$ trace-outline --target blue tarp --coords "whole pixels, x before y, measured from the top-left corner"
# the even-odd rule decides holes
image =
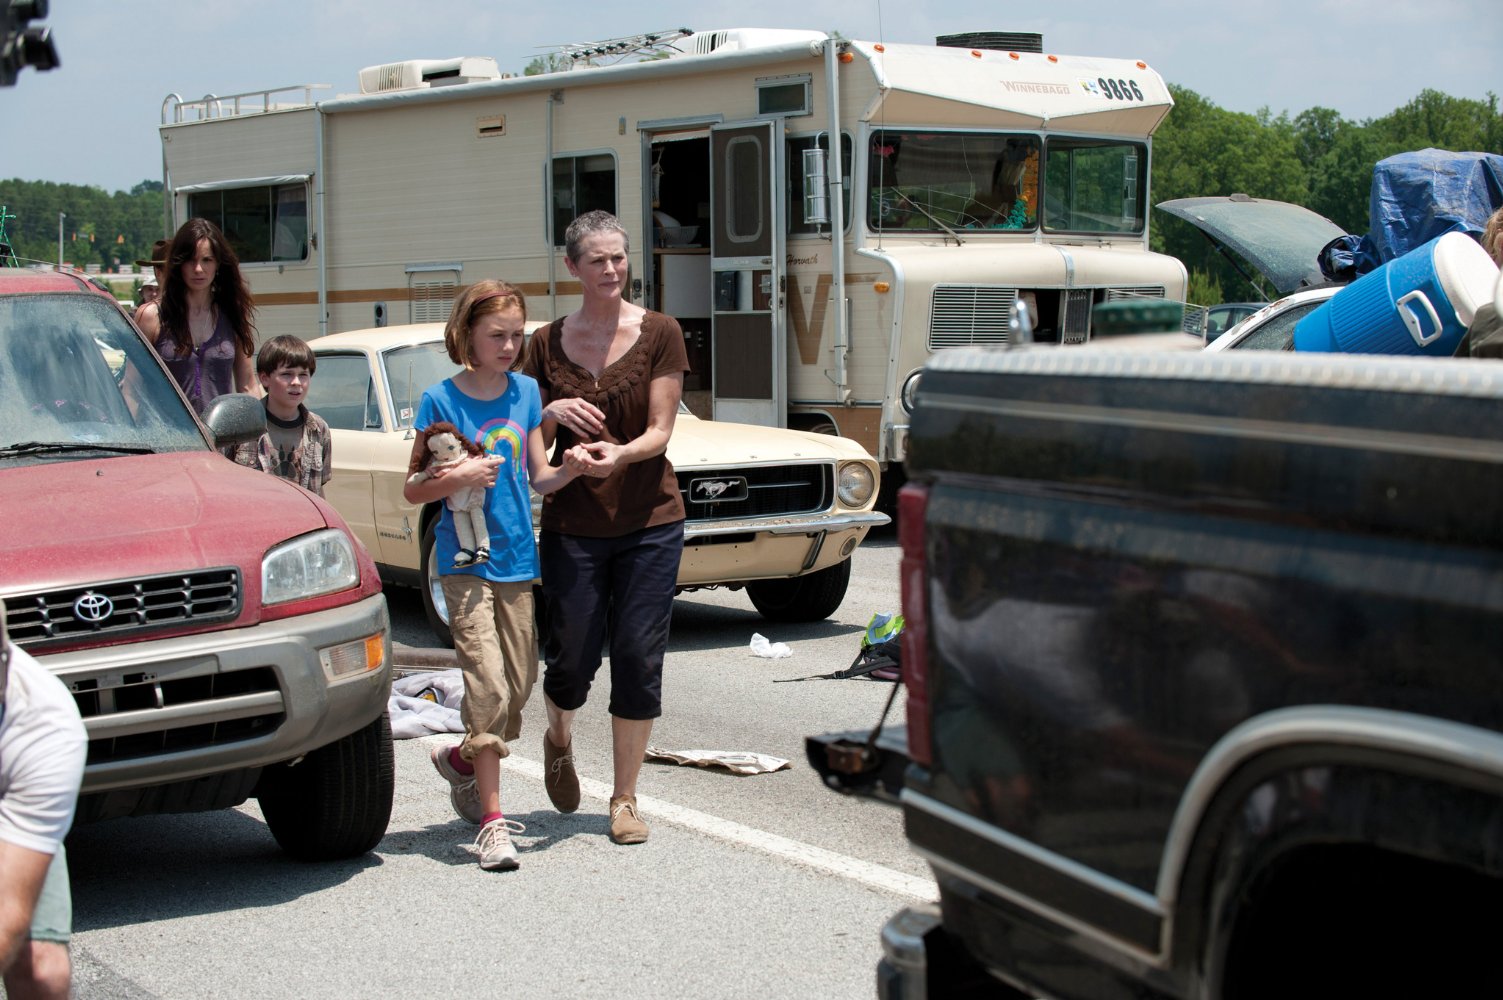
[[[1375,165],[1370,195],[1370,231],[1362,240],[1356,262],[1356,273],[1364,274],[1450,231],[1462,231],[1478,239],[1489,216],[1503,205],[1503,155],[1475,152],[1458,152],[1430,148],[1391,156]]]

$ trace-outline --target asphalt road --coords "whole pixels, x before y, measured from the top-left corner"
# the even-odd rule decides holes
[[[714,591],[679,598],[665,673],[665,711],[651,742],[660,748],[754,751],[789,759],[790,769],[746,778],[694,767],[646,764],[640,785],[642,811],[653,832],[645,846],[616,847],[605,836],[610,770],[605,670],[577,722],[575,746],[586,797],[578,813],[562,817],[550,807],[541,783],[542,700],[529,704],[526,727],[503,771],[503,808],[527,826],[518,872],[483,873],[464,849],[475,830],[456,818],[426,756],[440,736],[397,742],[398,793],[388,834],[373,854],[350,862],[306,866],[283,859],[261,822],[255,803],[219,813],[109,821],[80,827],[69,841],[75,905],[75,989],[79,998],[434,996],[477,992],[523,998],[863,998],[872,996],[880,926],[899,906],[935,895],[928,868],[907,849],[896,808],[839,797],[825,789],[803,760],[805,734],[873,726],[891,688],[886,683],[860,680],[773,681],[847,667],[873,612],[898,610],[896,541],[890,528],[857,551],[851,590],[836,617],[813,625],[776,626],[759,619],[744,594]],[[395,590],[388,594],[397,642],[418,646],[430,642],[415,592]],[[752,633],[790,645],[793,657],[773,660],[750,655]]]

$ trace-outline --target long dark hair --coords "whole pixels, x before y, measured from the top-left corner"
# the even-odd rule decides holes
[[[213,303],[230,322],[236,342],[237,352],[250,357],[255,353],[254,301],[241,273],[237,256],[218,226],[205,218],[193,218],[184,223],[173,237],[167,252],[167,264],[158,306],[161,325],[176,346],[178,357],[186,356],[192,349],[192,338],[188,328],[186,289],[181,276],[181,267],[196,258],[198,241],[207,239],[217,264],[211,295]]]

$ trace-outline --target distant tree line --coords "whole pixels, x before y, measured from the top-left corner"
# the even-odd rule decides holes
[[[63,260],[81,269],[98,264],[101,270],[130,269],[136,259],[148,258],[152,244],[164,235],[162,181],[143,181],[127,192],[108,193],[97,187],[13,179],[0,181],[0,202],[14,218],[6,221],[5,229],[13,250],[23,261],[58,262],[59,212],[66,214],[62,220]]]
[[[1484,100],[1457,98],[1425,89],[1413,101],[1381,118],[1352,122],[1330,108],[1314,107],[1297,115],[1229,112],[1188,89],[1170,85],[1176,104],[1155,136],[1151,193],[1154,202],[1186,197],[1240,193],[1299,204],[1325,216],[1352,234],[1368,232],[1368,199],[1373,165],[1390,154],[1429,147],[1503,154],[1503,119],[1495,93]],[[162,182],[146,180],[126,192],[107,193],[98,187],[0,179],[0,201],[16,218],[6,224],[11,243],[19,257],[45,261],[57,259],[58,212],[63,212],[64,260],[80,267],[95,263],[107,271],[146,257],[153,242],[163,236]],[[1273,290],[1250,287],[1192,226],[1161,213],[1151,213],[1151,248],[1180,258],[1191,273],[1190,302],[1204,304],[1273,296]],[[558,70],[556,63],[541,58],[525,70],[530,74]]]
[[[1369,195],[1374,164],[1397,153],[1431,147],[1503,154],[1503,120],[1495,93],[1484,101],[1458,98],[1424,89],[1412,102],[1381,118],[1352,122],[1330,108],[1316,107],[1295,116],[1230,112],[1190,90],[1170,85],[1176,105],[1154,137],[1151,193],[1153,203],[1179,198],[1239,193],[1298,204],[1330,219],[1347,232],[1361,236],[1369,231]],[[1203,304],[1277,297],[1276,291],[1251,287],[1192,225],[1156,211],[1150,218],[1151,248],[1180,258],[1190,272],[1189,302]]]

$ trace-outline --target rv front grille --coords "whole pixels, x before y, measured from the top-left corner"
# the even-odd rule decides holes
[[[1016,287],[960,285],[937,285],[933,288],[928,346],[931,351],[955,347],[986,345],[1005,345],[1008,340],[1008,323],[1017,293]]]
[[[6,597],[9,636],[20,646],[33,651],[80,640],[113,642],[141,637],[155,631],[231,621],[240,614],[242,594],[239,570],[233,567],[131,579]]]
[[[1068,344],[1081,344],[1087,339],[1093,302],[1092,289],[1073,289],[1064,292],[1064,304],[1061,343]]]
[[[834,470],[830,464],[791,464],[765,467],[734,467],[719,469],[675,470],[689,522],[813,513],[828,509],[833,499]]]
[[[1165,288],[1161,286],[1125,286],[1106,289],[1106,301],[1111,302],[1125,299],[1148,298],[1163,298],[1165,294]]]

